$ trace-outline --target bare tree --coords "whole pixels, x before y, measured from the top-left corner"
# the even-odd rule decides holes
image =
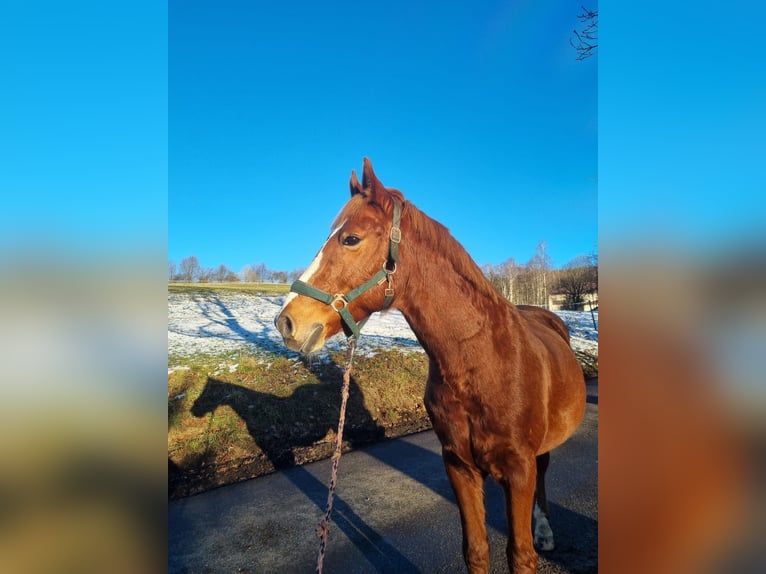
[[[265,263],[259,263],[257,264],[249,264],[244,266],[240,274],[241,274],[243,281],[248,282],[267,282],[273,273],[268,268]]]
[[[215,276],[215,272],[213,268],[209,267],[201,268],[198,274],[198,283],[207,283],[213,280]]]
[[[195,256],[190,256],[181,260],[180,267],[180,276],[181,280],[189,283],[194,281],[199,276],[200,270],[200,266],[198,258]]]
[[[168,279],[171,283],[174,279],[177,271],[177,267],[175,262],[169,259],[168,264]]]
[[[252,265],[246,264],[242,269],[240,274],[242,278],[242,281],[247,282],[257,282],[258,278],[256,271]]]
[[[518,292],[517,279],[519,274],[523,272],[523,268],[517,265],[514,259],[510,258],[505,262],[497,266],[485,265],[483,270],[485,275],[497,290],[505,297],[513,302],[517,302],[517,290]]]
[[[485,276],[489,281],[499,292],[503,293],[503,287],[502,282],[499,271],[500,266],[494,266],[488,263],[482,266],[482,271]]]
[[[271,280],[275,283],[287,283],[288,277],[288,273],[285,271],[275,271],[271,273]]]
[[[486,277],[499,292],[514,304],[525,304],[543,306],[547,306],[548,285],[551,268],[550,258],[547,253],[545,242],[541,241],[538,245],[535,254],[526,265],[518,265],[512,257],[498,266],[485,265],[483,270]]]
[[[216,268],[214,275],[214,280],[220,282],[227,281],[227,277],[233,273],[226,265],[222,264]]]
[[[294,270],[289,273],[289,278],[291,282],[293,282],[298,279],[302,276],[305,270],[306,269],[300,268],[295,270]]]
[[[530,274],[531,291],[529,299],[527,302],[529,304],[548,307],[548,276],[551,269],[551,259],[547,252],[547,245],[545,241],[540,241],[537,246],[535,254],[530,260],[527,265],[527,269]]]
[[[557,284],[557,291],[565,296],[563,308],[570,310],[582,310],[585,300],[586,295],[597,291],[598,279],[597,266],[593,264],[593,257],[587,256],[578,256],[565,265],[563,269],[559,272]]]
[[[504,264],[504,276],[507,287],[507,293],[506,297],[513,302],[516,297],[516,288],[517,278],[522,271],[522,267],[516,264],[515,259],[511,258]]]
[[[582,27],[578,32],[577,28],[573,30],[574,37],[570,37],[570,43],[577,52],[577,60],[584,60],[596,54],[598,46],[598,10],[592,10],[586,9],[583,5],[582,12],[576,16],[580,22]]]
[[[591,267],[592,271],[592,275],[591,279],[595,286],[594,292],[597,292],[598,288],[598,265],[599,259],[597,250],[594,250],[588,257],[588,262]]]
[[[265,263],[260,263],[253,266],[255,272],[256,278],[256,282],[263,282],[267,281],[268,276],[269,272],[268,268]]]
[[[256,283],[266,281],[266,278],[270,272],[265,263],[260,263],[256,264],[248,264],[243,267],[240,273],[243,281]]]

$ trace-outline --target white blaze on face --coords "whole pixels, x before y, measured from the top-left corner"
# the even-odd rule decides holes
[[[310,265],[299,278],[303,282],[308,283],[314,274],[318,270],[321,263],[323,250],[329,241],[335,236],[345,223],[345,221],[335,227],[319,251]],[[284,310],[287,306],[298,294],[291,291],[287,296],[283,305],[282,310]]]

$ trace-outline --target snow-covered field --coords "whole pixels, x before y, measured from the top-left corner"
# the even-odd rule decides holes
[[[276,353],[286,356],[298,356],[286,349],[274,324],[274,319],[282,306],[285,297],[235,293],[168,293],[168,354],[177,364],[179,359],[199,354],[218,356],[245,350],[252,353]],[[357,346],[358,353],[368,354],[382,348],[397,348],[405,351],[422,352],[422,349],[401,313],[393,311],[373,314],[365,326]],[[589,312],[560,311],[559,315],[565,320],[570,329],[573,347],[597,356],[598,335]],[[328,341],[320,356],[345,349],[345,340],[341,334]],[[598,313],[594,316],[598,324]]]

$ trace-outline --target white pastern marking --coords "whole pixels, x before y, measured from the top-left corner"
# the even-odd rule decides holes
[[[299,279],[305,283],[309,283],[309,281],[319,268],[322,258],[322,254],[325,247],[335,234],[336,235],[345,223],[345,221],[332,230],[332,231],[309,266],[300,277]],[[284,310],[291,301],[299,295],[291,291],[287,296],[281,310]]]
[[[547,518],[536,502],[535,503],[533,512],[534,522],[534,546],[545,551],[549,551],[554,549],[554,542],[553,533]]]

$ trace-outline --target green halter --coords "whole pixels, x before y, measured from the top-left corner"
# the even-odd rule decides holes
[[[396,271],[398,259],[398,246],[401,240],[401,230],[399,226],[401,217],[401,207],[398,202],[394,202],[393,223],[389,237],[389,253],[380,270],[369,280],[345,294],[331,294],[316,288],[300,280],[296,280],[291,286],[291,292],[310,297],[331,306],[339,315],[352,334],[351,337],[358,339],[362,328],[367,321],[368,317],[356,322],[346,306],[367,291],[376,286],[386,282],[385,299],[380,311],[388,308],[392,302],[394,294],[392,276]]]

